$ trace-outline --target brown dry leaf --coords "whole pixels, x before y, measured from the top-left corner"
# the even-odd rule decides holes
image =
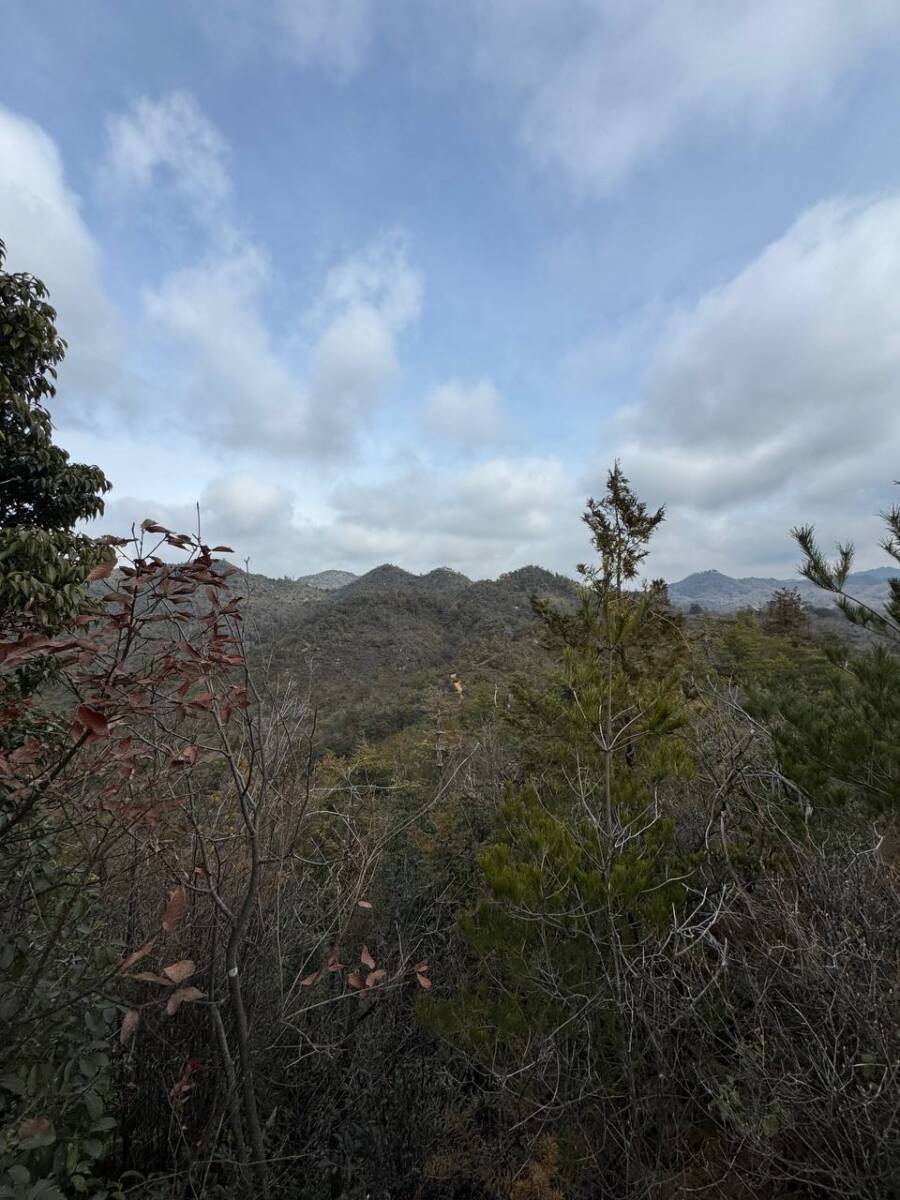
[[[357,906],[364,909],[372,909],[372,904],[369,900],[362,899],[357,902]]]
[[[201,999],[205,997],[206,993],[194,986],[178,987],[170,996],[166,1008],[167,1014],[171,1016],[175,1014],[183,1003],[190,1003]]]
[[[187,904],[187,894],[184,885],[178,885],[172,892],[166,909],[161,922],[161,929],[170,933],[183,918],[186,912]]]
[[[304,987],[311,987],[320,979],[321,971],[317,971],[300,980],[300,985]]]
[[[149,954],[152,950],[155,944],[156,938],[153,937],[136,950],[127,956],[118,967],[118,972],[122,973],[126,971]]]
[[[366,987],[370,988],[378,984],[385,978],[387,973],[385,969],[378,969],[370,972],[367,976],[365,982]]]
[[[376,967],[376,963],[367,946],[363,943],[360,959],[361,963],[371,970]]]
[[[340,957],[339,947],[335,947],[331,953],[325,967],[326,971],[330,972],[334,972],[342,969],[344,965],[339,961]]]
[[[418,971],[416,974],[416,979],[420,987],[426,990],[429,990],[433,987],[432,982],[428,977]]]
[[[97,737],[107,737],[109,733],[109,727],[107,719],[102,713],[88,705],[80,704],[75,711],[75,718],[79,724]]]
[[[429,971],[429,965],[428,961],[423,961],[415,964],[414,971],[422,973]]]
[[[188,959],[184,959],[163,967],[162,971],[165,976],[175,984],[180,984],[197,972],[196,963],[192,960]]]
[[[356,990],[362,990],[366,987],[365,982],[358,972],[354,971],[347,977],[347,983]]]
[[[111,575],[115,567],[115,560],[101,562],[88,573],[87,580],[91,582],[104,579]]]
[[[140,1022],[141,1016],[140,1011],[133,1009],[125,1011],[120,1029],[119,1039],[121,1044],[125,1045],[135,1032]]]
[[[170,987],[174,986],[173,982],[162,975],[151,971],[141,971],[129,977],[139,981],[159,984],[163,986]]]

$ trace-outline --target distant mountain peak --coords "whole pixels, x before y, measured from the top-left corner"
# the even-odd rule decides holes
[[[834,597],[801,576],[785,579],[752,576],[735,578],[711,569],[694,573],[668,586],[671,601],[682,608],[696,604],[711,611],[728,612],[747,607],[762,608],[777,589],[784,588],[795,588],[806,602],[815,606],[826,607],[834,603]],[[878,606],[884,604],[889,594],[888,579],[900,577],[900,570],[889,567],[880,567],[871,570],[856,572],[848,576],[848,591],[864,602]]]
[[[358,578],[354,573],[342,570],[329,569],[298,578],[295,582],[318,588],[327,591],[334,590],[345,586]]]

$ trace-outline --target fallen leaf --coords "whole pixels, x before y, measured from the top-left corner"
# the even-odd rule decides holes
[[[426,990],[430,990],[433,987],[432,982],[428,977],[421,973],[417,972],[416,975],[416,979],[420,987]]]
[[[386,976],[387,973],[385,969],[378,969],[370,972],[365,979],[365,984],[367,988],[370,988],[381,982]]]
[[[367,946],[363,943],[360,959],[361,963],[370,969],[374,969],[376,967],[376,963]]]
[[[300,985],[304,987],[311,987],[317,982],[320,977],[321,973],[320,971],[316,971],[300,981]]]
[[[354,971],[347,977],[347,983],[356,990],[362,990],[366,987],[365,982],[358,972]]]
[[[370,901],[362,899],[357,902],[357,906],[364,909],[370,909],[373,907]]]

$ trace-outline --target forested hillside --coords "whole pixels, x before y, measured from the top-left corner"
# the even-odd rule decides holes
[[[666,516],[642,503],[617,462],[584,512],[586,561],[577,583],[534,566],[478,583],[445,568],[418,577],[388,564],[362,576],[271,580],[228,566],[231,549],[147,520],[134,534],[88,539],[75,526],[102,509],[106,478],[58,449],[46,405],[63,351],[45,289],[32,276],[4,273],[0,251],[0,1020],[0,1196],[16,1200],[147,1197],[407,1197],[411,1200],[684,1200],[688,1197],[885,1200],[900,1193],[900,836],[900,580],[890,574],[879,603],[854,594],[850,547],[827,559],[809,526],[795,530],[803,578],[837,613],[817,620],[800,593],[780,586],[755,613],[681,612],[653,573],[653,538]],[[900,563],[900,507],[884,513],[886,563]]]

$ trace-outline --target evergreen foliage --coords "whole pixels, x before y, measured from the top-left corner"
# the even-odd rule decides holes
[[[609,473],[606,497],[589,503],[585,518],[599,556],[597,564],[580,567],[585,583],[577,611],[569,614],[538,600],[534,607],[560,665],[548,687],[520,689],[510,718],[521,745],[523,780],[506,791],[496,841],[480,855],[486,895],[474,910],[460,918],[463,934],[478,962],[471,984],[455,999],[427,1006],[429,1025],[465,1047],[532,1106],[550,1105],[554,1112],[597,1092],[623,1100],[650,1085],[657,1065],[649,1048],[635,1048],[629,1032],[628,977],[653,940],[684,904],[696,857],[675,846],[671,801],[678,788],[691,778],[694,769],[683,735],[688,717],[684,694],[689,658],[683,629],[658,585],[631,593],[623,586],[634,578],[663,512],[651,513],[636,499],[618,465]],[[590,1124],[590,1104],[576,1118]]]
[[[98,467],[70,463],[68,454],[52,441],[52,421],[45,402],[54,395],[57,370],[67,348],[55,329],[56,316],[42,282],[29,274],[5,272],[5,245],[0,241],[0,486],[0,613],[5,627],[14,619],[59,624],[75,612],[87,574],[104,553],[91,538],[72,532],[77,522],[97,516],[103,512],[102,494],[112,486]]]
[[[829,810],[851,806],[867,814],[895,813],[900,805],[900,625],[900,580],[890,579],[891,597],[883,612],[856,600],[845,591],[855,552],[851,543],[840,545],[835,562],[829,563],[817,543],[811,525],[792,531],[805,556],[800,572],[820,587],[836,595],[842,612],[852,624],[873,630],[883,641],[860,654],[850,654],[844,644],[832,638],[808,664],[814,671],[773,673],[763,686],[749,689],[754,713],[768,723],[784,774],[803,790],[811,807]],[[883,514],[888,530],[881,547],[893,558],[900,562],[900,509],[895,507]],[[781,604],[781,614],[791,616],[790,605]]]
[[[764,607],[763,614],[763,624],[769,632],[792,638],[800,637],[807,631],[808,625],[807,608],[797,588],[778,588]]]

